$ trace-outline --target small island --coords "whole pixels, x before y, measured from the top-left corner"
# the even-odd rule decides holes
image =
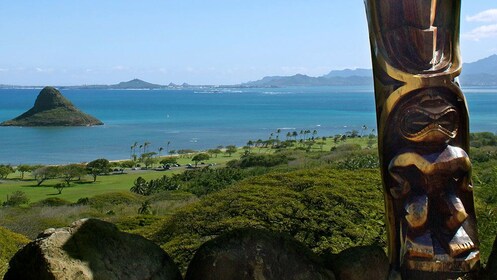
[[[33,107],[29,110],[16,118],[0,123],[0,126],[86,126],[103,125],[103,122],[90,115],[83,113],[78,109],[54,87],[45,87],[39,94]]]

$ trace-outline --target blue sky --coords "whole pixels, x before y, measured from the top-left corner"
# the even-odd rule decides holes
[[[363,0],[263,0],[141,0],[58,0],[0,1],[0,84],[38,85],[108,84],[138,78],[161,84],[173,83],[208,84],[235,84],[271,75],[290,75],[301,73],[317,77],[335,69],[370,67],[369,45]],[[468,0],[463,2],[461,21],[461,45],[464,62],[470,62],[497,53],[497,2],[486,0]]]

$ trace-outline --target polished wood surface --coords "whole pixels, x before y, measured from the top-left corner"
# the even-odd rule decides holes
[[[389,255],[393,274],[400,274],[405,279],[415,279],[413,275],[423,275],[424,279],[445,279],[444,277],[462,276],[474,278],[479,267],[478,240],[471,179],[471,163],[468,153],[469,131],[467,105],[457,79],[461,71],[459,43],[460,0],[365,0],[368,20],[375,85],[375,94],[380,155],[388,228]]]

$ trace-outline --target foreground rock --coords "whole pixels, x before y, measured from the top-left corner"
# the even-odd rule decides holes
[[[30,243],[17,253],[10,261],[10,267],[4,279],[8,280],[13,279],[103,279],[107,280],[118,279],[181,279],[180,272],[168,255],[159,247],[152,242],[140,236],[120,232],[113,224],[93,219],[86,219],[75,222],[69,228],[51,229],[45,231],[34,241]]]
[[[85,126],[102,125],[103,123],[94,117],[84,113],[79,110],[55,88],[51,87],[45,87],[38,96],[33,107],[29,110],[21,115],[13,119],[0,124],[2,126]]]
[[[335,279],[332,272],[324,268],[318,258],[311,251],[295,240],[285,236],[260,230],[238,230],[221,236],[202,245],[198,250],[190,264],[186,276],[186,280],[229,280],[233,279],[242,280],[274,280],[278,279],[295,280],[306,280]]]
[[[343,280],[367,280],[371,279],[380,280],[387,280],[389,273],[389,261],[385,253],[382,248],[375,246],[364,246],[362,247],[355,247],[344,250],[334,257],[333,264],[331,265],[338,279]]]

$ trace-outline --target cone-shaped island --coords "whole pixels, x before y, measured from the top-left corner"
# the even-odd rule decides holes
[[[0,123],[0,126],[85,126],[102,125],[103,123],[94,117],[84,113],[78,109],[56,89],[52,87],[45,87],[39,94],[32,109],[11,120]]]

